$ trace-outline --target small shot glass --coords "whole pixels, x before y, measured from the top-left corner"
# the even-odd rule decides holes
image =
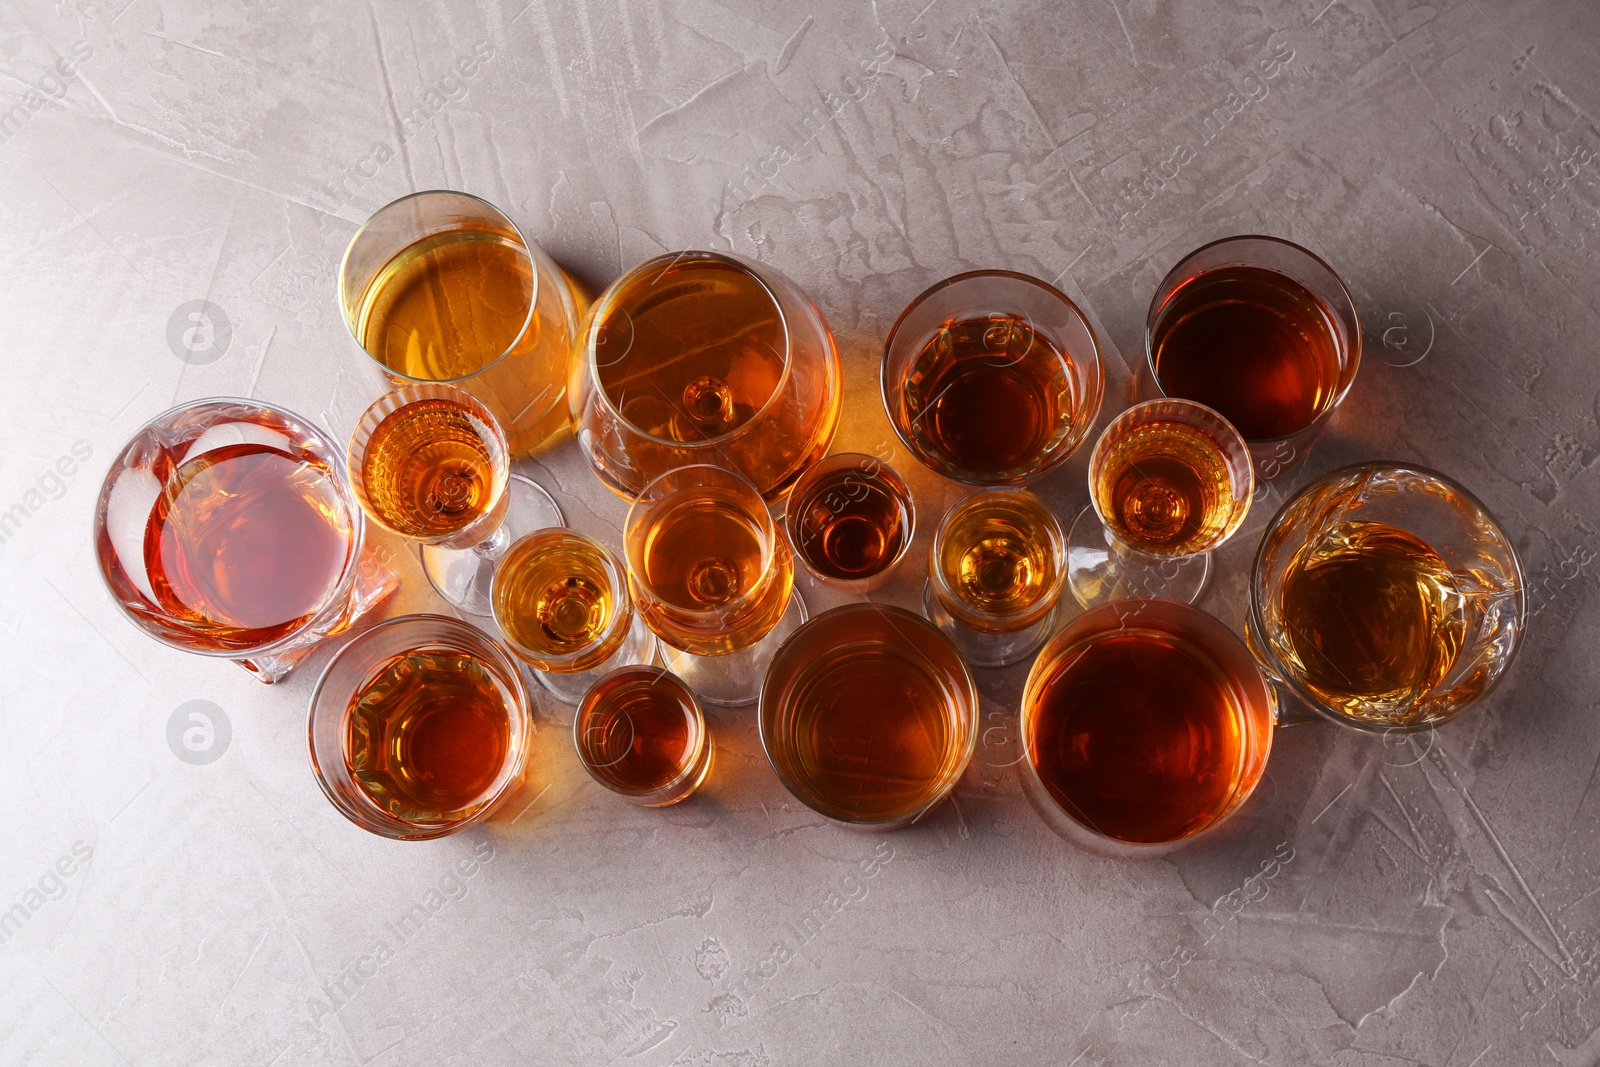
[[[950,637],[970,665],[977,667],[1002,667],[1019,661],[1039,647],[1049,635],[1066,580],[1066,537],[1060,522],[1039,497],[1023,489],[991,488],[969,495],[946,514],[934,536],[929,557],[929,579],[923,596],[927,617]]]
[[[595,781],[639,807],[667,807],[689,798],[709,776],[714,748],[701,704],[691,689],[670,671],[647,665],[631,665],[610,672],[592,686],[581,703],[573,725],[573,743],[583,767]]]
[[[903,558],[914,536],[915,512],[911,493],[903,477],[883,460],[862,453],[838,453],[815,463],[797,482],[786,504],[785,523],[794,551],[809,572],[822,584],[856,593],[870,592],[885,585]]]

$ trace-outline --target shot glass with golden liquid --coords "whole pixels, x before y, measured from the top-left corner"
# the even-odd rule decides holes
[[[1158,395],[1199,401],[1220,413],[1248,443],[1260,480],[1267,481],[1301,463],[1353,383],[1360,361],[1363,335],[1354,302],[1339,275],[1324,261],[1299,245],[1273,237],[1249,235],[1221,239],[1191,252],[1166,275],[1152,299],[1145,330],[1146,372]]]
[[[809,469],[795,485],[786,503],[785,526],[794,551],[814,577],[826,585],[862,594],[881,587],[891,576],[912,542],[915,522],[914,502],[908,486],[896,470],[876,457],[858,453],[840,453],[829,456]]]
[[[491,586],[497,562],[515,538],[532,529],[564,525],[560,509],[542,487],[510,471],[508,444],[501,427],[486,405],[454,385],[411,385],[384,395],[364,412],[349,442],[346,464],[349,478],[359,504],[377,524],[418,543],[424,571],[437,592],[451,604],[474,615],[492,614]]]
[[[971,665],[996,668],[1017,662],[1036,650],[1051,632],[1054,613],[1066,581],[1066,538],[1058,519],[1037,496],[1025,490],[996,488],[979,491],[964,499],[947,513],[933,537],[923,604],[928,616],[956,645]]]
[[[743,706],[756,701],[764,668],[776,648],[806,617],[804,602],[794,589],[792,552],[783,532],[774,522],[758,489],[741,474],[710,465],[692,465],[667,472],[643,488],[629,511],[624,530],[625,555],[635,606],[648,627],[660,638],[663,662],[706,702]]]
[[[1247,515],[1254,493],[1253,467],[1247,445],[1233,427],[1214,410],[1192,401],[1163,399],[1140,403],[1121,414],[1105,429],[1091,456],[1088,474],[1091,504],[1082,511],[1068,533],[1067,578],[1077,600],[1087,607],[1128,596],[1160,596],[1193,603],[1204,588],[1210,568],[1210,553],[1235,533]]]
[[[309,757],[319,785],[334,807],[359,827],[387,838],[416,840],[442,837],[486,818],[513,792],[522,779],[533,729],[528,696],[517,667],[496,641],[476,628],[453,618],[422,614],[391,618],[366,630],[340,649],[327,665],[311,697],[308,730]]]
[[[533,669],[537,680],[558,699],[577,706],[600,677],[627,665],[651,663],[656,654],[656,640],[633,608],[624,565],[609,548],[594,539],[564,528],[541,530],[516,541],[498,562],[490,592],[494,618],[509,649]]]
[[[832,335],[818,308],[794,282],[768,266],[719,252],[686,251],[648,259],[623,275],[596,300],[582,324],[568,392],[570,416],[579,444],[602,482],[625,498],[633,499],[653,480],[678,467],[711,463],[741,473],[769,501],[779,501],[808,466],[826,454],[841,413],[842,368]]]
[[[798,629],[775,655],[762,687],[759,712],[761,743],[776,774],[792,795],[827,818],[859,830],[889,830],[912,824],[947,797],[975,753],[980,702],[971,674],[952,641],[924,619],[898,608],[856,602],[820,614]]]
[[[281,680],[319,641],[348,629],[398,587],[397,579],[364,542],[364,516],[344,475],[338,447],[312,421],[258,400],[215,398],[184,404],[157,416],[138,430],[110,465],[101,489],[95,515],[94,542],[101,575],[118,608],[139,628],[164,643],[188,652],[233,659],[266,684]]]
[[[1385,734],[1424,730],[1453,718],[1486,697],[1511,665],[1526,625],[1526,598],[1521,568],[1509,538],[1481,502],[1459,484],[1425,467],[1376,461],[1334,470],[1307,485],[1283,506],[1263,534],[1250,581],[1247,636],[1267,675],[1318,715],[1343,725]]]
[[[1035,661],[1024,688],[1021,712],[1024,793],[1049,826],[1061,836],[1093,851],[1127,855],[1158,853],[1188,842],[1219,825],[1247,799],[1262,776],[1271,747],[1276,703],[1245,644],[1217,619],[1182,602],[1157,598],[1131,598],[1103,604],[1077,617],[1050,640]]]
[[[456,385],[486,405],[503,427],[511,456],[525,454],[565,425],[565,389],[579,311],[576,294],[563,272],[500,211],[482,199],[462,192],[435,190],[408,195],[375,212],[352,238],[341,264],[339,294],[342,313],[353,337],[393,387],[437,382]]]
[[[574,746],[584,767],[595,781],[640,807],[665,807],[689,798],[708,777],[714,756],[711,734],[702,709],[692,690],[671,673],[650,665],[632,665],[613,670],[600,678],[584,696],[573,725]]]
[[[1045,474],[1071,455],[1094,423],[1104,392],[1100,348],[1085,317],[1065,295],[1043,281],[1015,272],[992,270],[965,273],[940,281],[912,301],[890,331],[881,368],[881,395],[890,421],[901,440],[925,465],[950,478],[978,485],[1018,485]]]

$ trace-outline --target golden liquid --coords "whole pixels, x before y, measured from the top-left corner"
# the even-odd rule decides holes
[[[495,618],[512,648],[539,670],[565,672],[584,671],[607,660],[625,640],[632,617],[631,601],[624,595],[619,602],[614,584],[622,572],[599,542],[567,530],[553,529],[539,532],[518,542],[500,561],[493,588]]]
[[[862,580],[878,574],[898,558],[911,531],[908,505],[894,487],[865,469],[841,469],[816,479],[789,513],[795,518],[790,533],[795,549],[812,569],[824,576],[842,580]]]
[[[1330,309],[1305,286],[1281,273],[1256,267],[1235,266],[1206,271],[1181,285],[1162,308],[1151,339],[1154,373],[1165,395],[1198,401],[1221,413],[1247,441],[1268,440],[1293,434],[1309,426],[1332,403],[1342,376],[1341,346]]]
[[[632,576],[636,603],[647,624],[664,640],[682,650],[700,654],[727,653],[757,641],[775,626],[786,608],[793,584],[792,558],[786,541],[738,502],[714,488],[681,491],[657,504],[631,532],[628,556],[642,569]]]
[[[1075,408],[1069,357],[1049,339],[1018,318],[1006,316],[946,321],[912,363],[903,390],[913,438],[919,450],[958,476],[987,480],[1019,477],[1036,469],[1052,446],[1071,430]]]
[[[512,741],[512,714],[517,702],[493,670],[478,657],[459,652],[406,652],[388,661],[351,701],[345,721],[345,760],[350,774],[372,801],[396,818],[425,823],[456,822],[468,817],[493,797],[488,793],[503,769]]]
[[[672,441],[691,442],[726,435],[746,424],[771,398],[782,379],[787,346],[783,321],[771,294],[751,274],[718,261],[689,260],[634,276],[615,295],[606,318],[598,325],[595,354],[599,384],[614,409],[637,430]]]
[[[1343,522],[1292,561],[1284,578],[1279,605],[1281,634],[1274,638],[1285,666],[1314,696],[1354,717],[1387,720],[1402,712],[1448,675],[1466,639],[1466,603],[1446,562],[1418,537],[1385,522]]]
[[[1132,427],[1123,437],[1103,442],[1105,460],[1094,489],[1101,514],[1119,540],[1138,550],[1159,555],[1182,556],[1204,551],[1213,546],[1234,516],[1234,481],[1221,446],[1207,432],[1176,420]]]
[[[939,556],[934,562],[955,599],[954,603],[939,590],[946,609],[968,626],[981,630],[1022,628],[1048,610],[1047,593],[1059,589],[1059,526],[1038,498],[1009,493],[1002,495],[979,495],[959,504],[945,521]]]
[[[575,733],[585,765],[611,788],[625,793],[645,794],[664,789],[683,778],[704,753],[704,722],[689,693],[673,678],[650,666],[611,672],[594,685],[581,706]]]
[[[477,373],[509,350],[527,325],[534,330],[539,321],[528,316],[535,291],[533,265],[527,251],[509,234],[486,230],[460,230],[429,236],[405,248],[374,277],[363,294],[357,333],[365,350],[389,369],[419,381],[448,381]]]
[[[496,494],[494,453],[488,438],[491,431],[465,408],[447,399],[427,399],[408,404],[387,415],[372,432],[360,463],[368,506],[376,520],[402,535],[420,539],[447,537],[476,522],[493,505]]]

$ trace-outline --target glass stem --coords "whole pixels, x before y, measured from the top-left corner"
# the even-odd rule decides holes
[[[508,548],[511,538],[503,522],[492,534],[472,547],[472,551],[483,559],[490,560],[496,559]]]

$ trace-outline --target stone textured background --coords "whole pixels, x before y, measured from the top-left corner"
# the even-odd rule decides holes
[[[1599,547],[1600,8],[1585,0],[1066,0],[786,4],[748,0],[292,3],[183,0],[13,0],[0,8],[0,291],[6,371],[0,391],[0,671],[0,905],[28,913],[0,942],[0,1063],[37,1065],[860,1064],[1479,1066],[1600,1063],[1600,825],[1596,557]],[[153,643],[116,615],[91,562],[91,512],[103,468],[139,423],[175,402],[216,394],[255,395],[310,415],[342,438],[379,388],[335,309],[335,271],[344,246],[367,213],[408,190],[469,189],[500,205],[575,275],[597,288],[643,257],[688,246],[730,249],[785,270],[814,296],[836,331],[847,366],[846,419],[835,446],[891,454],[931,518],[961,494],[915,464],[891,436],[877,396],[877,352],[893,316],[927,284],[961,269],[1004,266],[1052,279],[1082,303],[1107,345],[1107,420],[1123,404],[1150,291],[1183,252],[1216,236],[1255,230],[1300,240],[1344,271],[1363,311],[1368,358],[1331,434],[1224,551],[1203,607],[1237,623],[1251,549],[1282,491],[1342,461],[1387,456],[1436,466],[1477,492],[1512,532],[1533,590],[1529,636],[1508,684],[1463,721],[1407,747],[1318,725],[1281,732],[1262,788],[1223,833],[1160,861],[1116,862],[1076,851],[1035,818],[1015,779],[1014,709],[1023,671],[986,672],[983,747],[952,799],[914,830],[872,837],[832,828],[786,796],[761,756],[750,712],[716,713],[717,770],[704,795],[668,812],[633,810],[583,776],[563,731],[571,710],[546,702],[527,789],[492,827],[433,844],[388,844],[353,829],[321,797],[305,760],[304,706],[325,651],[279,687]],[[525,467],[557,493],[576,527],[615,540],[624,505],[598,486],[568,439]],[[203,765],[168,748],[168,721],[197,699],[230,728]],[[1067,516],[1085,503],[1083,454],[1038,487]],[[392,548],[406,585],[391,611],[438,609],[409,552]],[[930,521],[885,601],[915,607]],[[209,301],[213,340],[168,341],[191,301]],[[392,925],[419,903],[431,917],[404,939]],[[800,579],[813,611],[840,599]],[[805,939],[794,924],[816,908],[827,918]]]

